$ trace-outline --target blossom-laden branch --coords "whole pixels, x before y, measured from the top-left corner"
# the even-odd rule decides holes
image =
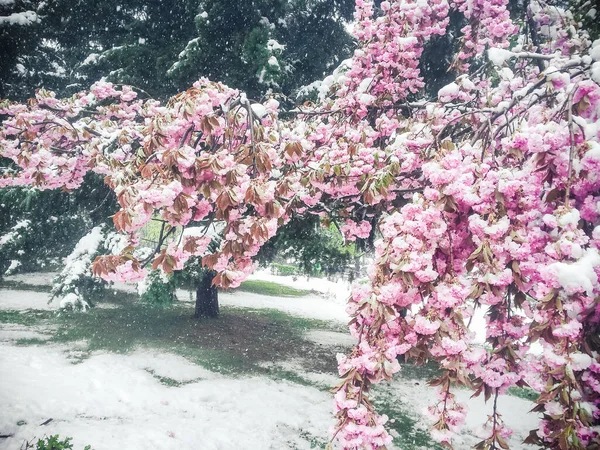
[[[27,105],[1,103],[0,113],[7,116],[0,129],[0,155],[13,161],[0,178],[0,186],[27,184],[45,188],[78,189],[87,170],[100,173],[116,194],[120,207],[112,221],[130,241],[120,254],[96,259],[93,271],[106,279],[135,280],[145,276],[145,263],[169,273],[181,269],[191,256],[203,256],[203,264],[217,273],[214,282],[226,288],[238,286],[254,268],[252,257],[293,215],[314,213],[337,221],[347,241],[377,237],[368,284],[356,287],[349,302],[350,330],[359,342],[350,354],[338,357],[341,380],[335,394],[337,424],[332,435],[344,449],[383,448],[392,441],[369,397],[373,385],[401,370],[399,359],[419,363],[437,360],[443,373],[430,383],[439,389],[439,401],[428,409],[435,438],[449,447],[464,422],[466,409],[453,394],[455,386],[466,386],[494,404],[478,449],[508,448],[512,433],[503,423],[498,398],[513,386],[529,386],[540,394],[535,410],[543,415],[540,425],[526,441],[548,449],[594,448],[600,440],[595,424],[600,416],[599,304],[600,242],[600,43],[592,45],[560,9],[532,1],[526,23],[535,25],[535,44],[522,35],[511,49],[508,38],[522,32],[510,18],[506,0],[451,1],[383,1],[376,12],[372,1],[357,0],[354,32],[360,46],[315,110],[281,115],[276,100],[253,105],[242,92],[202,79],[164,105],[152,100],[139,100],[133,89],[99,82],[87,92],[62,101],[42,89]],[[427,40],[447,32],[450,12],[466,19],[458,52],[450,65],[457,79],[439,91],[437,99],[427,100],[418,63]],[[221,245],[211,253],[207,235],[182,234],[181,243],[166,242],[140,263],[136,256],[140,228],[159,216],[170,230],[208,219],[223,224]],[[485,310],[485,343],[477,342],[470,328],[476,310]],[[530,351],[534,343],[541,345],[542,358]]]

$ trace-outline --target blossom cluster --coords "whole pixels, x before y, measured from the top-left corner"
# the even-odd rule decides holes
[[[439,390],[438,400],[428,410],[434,438],[449,446],[464,422],[466,409],[451,392],[460,384],[493,401],[493,413],[480,430],[480,448],[505,448],[515,443],[495,400],[513,386],[527,386],[539,393],[535,411],[541,414],[540,426],[525,441],[549,449],[583,449],[600,441],[595,423],[600,419],[600,351],[596,337],[600,326],[600,98],[600,42],[591,43],[566,10],[534,1],[528,7],[528,27],[536,27],[540,39],[533,43],[511,18],[506,0],[444,1],[383,1],[357,0],[354,31],[359,46],[311,113],[297,109],[291,118],[279,118],[279,104],[272,98],[260,106],[232,88],[203,79],[164,105],[152,100],[140,101],[132,89],[99,82],[89,91],[61,101],[42,89],[28,105],[1,103],[0,113],[8,116],[0,129],[0,155],[14,161],[0,180],[0,185],[32,184],[43,188],[77,188],[88,170],[101,173],[118,198],[121,209],[113,218],[116,228],[127,235],[130,244],[119,253],[95,260],[94,272],[110,280],[135,280],[145,276],[147,263],[168,273],[181,269],[191,256],[202,256],[204,265],[217,272],[215,282],[224,287],[237,287],[254,268],[253,256],[295,214],[319,214],[337,222],[346,240],[373,240],[374,260],[368,271],[369,284],[356,287],[349,301],[350,330],[359,342],[349,355],[338,356],[340,380],[335,396],[337,423],[333,434],[344,449],[379,449],[392,441],[385,428],[387,417],[378,415],[367,395],[372,384],[393,378],[405,361],[421,364],[435,359],[442,373],[430,383]],[[427,41],[447,32],[451,14],[465,20],[459,49],[450,65],[457,79],[441,89],[433,100],[427,97],[419,63]],[[205,222],[205,230],[222,223],[220,246],[209,251],[209,235],[182,235],[181,243],[163,241],[156,254],[140,262],[131,249],[139,245],[138,231],[157,215],[169,231]],[[479,310],[485,315],[485,342],[478,341],[469,325]],[[532,351],[533,343],[541,347],[541,356]]]

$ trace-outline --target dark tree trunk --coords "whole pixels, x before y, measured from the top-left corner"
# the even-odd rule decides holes
[[[215,273],[210,271],[206,271],[202,279],[199,283],[196,289],[195,318],[213,318],[219,316],[218,293],[217,287],[212,285]]]

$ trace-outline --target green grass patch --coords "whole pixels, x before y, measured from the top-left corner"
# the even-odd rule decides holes
[[[8,289],[23,290],[48,293],[52,291],[52,286],[48,285],[30,284],[25,282],[8,280],[0,280],[0,288]]]
[[[401,367],[401,371],[399,374],[402,378],[410,380],[418,380],[424,383],[434,378],[438,377],[443,373],[437,362],[430,361],[422,365],[417,365],[409,361],[410,362],[400,362]]]
[[[391,390],[387,385],[380,385],[376,387],[376,394],[371,398],[376,409],[379,414],[386,414],[390,419],[385,426],[392,431],[394,445],[403,450],[420,450],[424,449],[433,450],[442,450],[442,447],[437,443],[433,441],[427,429],[423,427],[419,428],[418,425],[420,421],[409,408],[414,409],[414,406],[403,404]]]
[[[0,323],[15,324],[30,326],[41,324],[51,318],[55,316],[55,313],[51,311],[39,310],[27,310],[23,311],[11,310],[0,310]]]
[[[332,361],[332,370],[335,366],[334,354],[323,356],[326,350],[303,338],[304,330],[311,328],[327,328],[327,322],[298,318],[273,310],[259,311],[240,308],[222,308],[220,318],[200,320],[193,317],[193,308],[189,305],[175,305],[171,308],[158,308],[136,302],[125,307],[106,309],[96,308],[84,313],[62,313],[51,322],[58,327],[50,342],[59,343],[87,342],[87,351],[99,350],[125,354],[137,348],[154,348],[178,354],[212,371],[233,375],[238,374],[268,374],[268,370],[264,368],[264,363],[316,355],[318,361]]]
[[[535,402],[539,398],[539,394],[533,390],[529,388],[523,388],[514,386],[507,389],[507,394],[527,400]]]
[[[193,383],[194,383],[200,380],[199,378],[197,379],[182,381],[176,380],[172,378],[159,375],[153,370],[149,369],[144,369],[162,384],[169,387],[178,387]]]
[[[270,296],[289,297],[298,297],[305,296],[311,293],[313,291],[293,288],[291,287],[272,282],[257,280],[250,280],[243,282],[238,289],[236,290]]]
[[[270,266],[271,272],[281,276],[296,276],[301,275],[301,271],[297,266],[288,264],[284,264],[272,263]]]
[[[299,435],[309,443],[311,449],[325,449],[329,440],[316,436],[306,431],[301,431]]]
[[[41,345],[45,345],[47,341],[47,340],[36,338],[20,338],[22,339],[17,339],[15,343],[18,346],[28,346]]]

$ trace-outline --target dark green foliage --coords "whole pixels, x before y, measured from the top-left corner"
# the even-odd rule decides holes
[[[292,264],[288,264],[272,263],[270,266],[273,273],[277,275],[284,276],[296,276],[301,274],[299,268]]]
[[[592,41],[600,38],[600,0],[592,0],[588,1],[582,0],[569,0],[569,9],[572,11],[574,18],[582,24],[582,28],[588,32]]]
[[[312,292],[308,290],[298,289],[276,283],[259,280],[249,280],[242,283],[238,289],[239,291],[256,293],[263,295],[281,297],[299,297],[307,295]]]
[[[12,261],[19,261],[18,271],[28,271],[54,269],[60,264],[60,258],[68,256],[76,242],[94,226],[107,220],[117,209],[116,201],[112,192],[104,185],[101,176],[91,173],[86,178],[82,188],[71,194],[53,190],[41,191],[37,189],[17,187],[0,189],[0,236],[6,236],[7,233],[16,232],[16,236],[1,246],[0,257],[0,276],[5,273]]]
[[[356,250],[354,244],[345,246],[341,235],[334,225],[329,228],[321,227],[319,216],[309,215],[305,217],[296,217],[278,231],[277,235],[268,242],[259,252],[258,259],[262,265],[266,265],[276,258],[292,260],[302,274],[314,276],[328,276],[346,272],[349,264],[354,261]]]
[[[289,94],[297,88],[321,78],[336,67],[343,58],[348,57],[353,47],[352,41],[344,27],[344,20],[351,20],[354,1],[348,0],[329,0],[311,1],[257,0],[241,2],[224,2],[220,0],[205,0],[200,3],[200,12],[195,19],[197,31],[196,38],[190,42],[170,71],[177,85],[183,89],[201,75],[221,81],[248,92],[251,97],[259,98],[268,87]],[[271,38],[286,48],[269,52],[267,43]],[[271,56],[277,57],[279,67],[268,64]]]
[[[187,87],[203,75],[246,91],[253,97],[259,98],[269,87],[288,93],[297,88],[320,78],[352,50],[352,40],[345,30],[343,21],[352,19],[354,0],[303,0],[292,2],[285,0],[256,0],[240,2],[217,0],[185,0],[176,2],[129,0],[101,0],[90,2],[63,0],[16,0],[14,4],[0,6],[0,15],[26,11],[36,12],[38,21],[27,25],[0,25],[0,96],[20,100],[28,98],[41,86],[57,91],[62,96],[86,89],[103,76],[109,81],[134,85],[156,98],[166,98]],[[268,39],[276,39],[285,49],[267,50]],[[280,59],[280,68],[267,64],[271,55]]]
[[[65,75],[63,71],[60,50],[42,37],[44,33],[40,8],[43,3],[53,3],[37,0],[15,0],[14,3],[0,3],[0,16],[8,16],[19,13],[27,13],[32,20],[29,24],[9,23],[0,23],[0,98],[7,98],[24,99],[32,94],[37,87],[44,86],[50,89],[61,87],[65,84]]]
[[[25,442],[21,449],[27,450],[29,449],[42,450],[73,450],[72,438],[68,437],[63,439],[61,439],[59,435],[54,435],[52,436],[43,438],[38,440],[35,446],[31,443]],[[83,450],[91,450],[91,446],[87,445]]]
[[[175,277],[170,276],[165,280],[159,271],[154,271],[149,274],[147,281],[148,285],[146,291],[141,294],[141,300],[150,304],[166,306],[172,304],[175,298],[176,281]]]

